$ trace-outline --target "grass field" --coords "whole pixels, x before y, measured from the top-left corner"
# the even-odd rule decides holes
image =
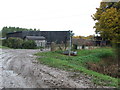
[[[102,74],[88,69],[87,63],[90,62],[98,63],[102,58],[105,58],[110,56],[114,56],[114,53],[111,48],[98,48],[100,49],[86,50],[78,50],[78,55],[76,56],[68,56],[61,54],[61,51],[49,52],[38,53],[35,55],[40,56],[41,56],[41,57],[37,59],[41,62],[39,63],[45,64],[52,67],[59,68],[64,70],[76,72],[80,72],[84,74],[90,75],[90,76],[94,77],[93,80],[94,83],[100,85],[109,86],[113,86],[118,87],[118,79],[113,77],[111,77],[107,75]]]

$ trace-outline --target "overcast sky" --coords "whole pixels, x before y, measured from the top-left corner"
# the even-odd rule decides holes
[[[101,0],[0,0],[0,30],[5,26],[9,26],[27,28],[34,28],[39,29],[42,31],[63,31],[72,30],[75,34],[76,35],[80,35],[84,36],[93,35],[95,30],[94,31],[93,27],[95,23],[91,17],[96,11],[96,7],[99,7],[100,3]]]

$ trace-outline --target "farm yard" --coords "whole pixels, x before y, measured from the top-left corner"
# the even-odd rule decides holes
[[[44,36],[37,36],[37,31],[33,31],[36,36],[29,36],[30,33],[28,31],[28,37],[27,34],[25,40],[23,36],[23,38],[17,37],[12,36],[7,39],[1,39],[1,44],[3,45],[0,45],[1,51],[1,62],[0,60],[1,68],[1,75],[0,77],[2,81],[0,81],[0,88],[32,88],[115,88],[119,87],[120,76],[118,70],[119,72],[119,66],[118,62],[119,56],[119,47],[115,47],[113,43],[113,45],[107,42],[103,42],[101,36],[97,38],[101,38],[100,40],[96,40],[94,36],[90,36],[90,39],[86,39],[87,37],[77,38],[79,37],[72,37],[74,38],[73,40],[71,35],[70,37],[68,34],[72,34],[71,31],[65,31],[68,36],[68,38],[64,37],[61,38],[61,34],[60,36],[59,33],[63,34],[65,32],[58,31],[54,31],[50,32],[43,37]],[[52,37],[52,39],[47,38],[48,35],[50,38],[52,35],[51,33],[55,34],[57,33],[58,35]],[[14,32],[13,34],[20,33],[22,32]],[[58,42],[55,42],[57,38]],[[10,32],[9,35],[11,35],[12,34]],[[39,34],[41,33],[39,30]],[[47,39],[45,40],[46,37]],[[71,38],[70,40],[68,39]],[[70,41],[72,40],[73,42]],[[77,54],[72,54],[75,53]],[[21,36],[22,37],[22,33]]]
[[[73,88],[81,88],[98,87],[91,83],[91,81],[89,79],[90,77],[82,75],[83,74],[77,73],[73,73],[65,71],[55,68],[49,67],[45,65],[40,64],[37,60],[34,59],[37,57],[32,54],[36,54],[34,53],[39,52],[39,50],[31,50],[9,49],[3,49],[1,52],[0,57],[1,55],[0,67],[1,71],[0,72],[0,80],[3,80],[0,83],[0,88],[4,88],[2,87],[9,88],[29,88],[47,88],[54,87]],[[73,76],[79,74],[81,79],[73,80],[76,78],[70,78]]]
[[[103,58],[106,56],[110,57],[109,56],[113,55],[113,53],[110,48],[106,49],[102,48],[104,49],[86,50],[81,50],[81,52],[78,52],[78,56],[70,56],[62,55],[60,51],[50,52],[47,51],[41,52],[37,49],[2,49],[1,54],[2,61],[0,62],[2,71],[1,74],[3,75],[1,84],[0,88],[4,87],[9,88],[9,87],[14,88],[45,88],[49,87],[54,88],[61,88],[59,87],[66,88],[99,88],[118,87],[118,79],[116,78],[101,74],[88,69],[87,62],[92,62],[96,63],[100,61],[101,59],[99,58]],[[38,52],[37,54],[35,53]]]
[[[76,88],[107,88],[118,87],[118,83],[116,67],[110,70],[108,74],[107,72],[101,72],[101,70],[102,69],[102,71],[106,71],[102,68],[99,68],[98,68],[100,64],[103,65],[100,61],[104,61],[104,65],[106,64],[107,65],[104,60],[107,60],[105,57],[115,57],[111,48],[101,48],[90,50],[78,50],[78,55],[76,56],[67,56],[62,54],[61,51],[52,51],[54,52],[46,51],[41,51],[37,49],[9,49],[5,47],[5,49],[1,49],[0,48],[1,52],[0,56],[2,61],[0,61],[1,76],[0,77],[2,81],[0,83],[0,88],[4,88],[3,87],[7,88],[11,87],[12,88],[49,88]]]
[[[0,51],[1,49],[1,55],[0,53],[1,59],[0,63],[1,65],[1,75],[0,77],[2,81],[0,81],[0,88],[31,88],[114,88],[119,87],[119,80],[120,82],[119,75],[118,57],[116,50],[119,51],[113,47],[101,44],[102,41],[99,41],[99,43],[97,47],[96,41],[88,39],[76,39],[78,38],[72,39],[73,43],[71,43],[65,40],[66,43],[61,43],[49,42],[51,43],[48,48],[46,46],[48,43],[43,47],[39,46],[37,46],[35,41],[33,40],[22,39],[17,37],[9,37],[11,38],[1,40]],[[76,55],[68,55],[70,48],[69,44],[71,44],[71,52],[76,52]],[[43,43],[39,43],[39,39],[41,39],[41,37],[33,37],[32,35],[32,38],[36,39],[39,45],[43,45]],[[58,41],[62,42],[60,37],[59,37]],[[54,40],[58,38],[56,34],[56,38],[52,39]],[[52,31],[55,33],[58,31]],[[65,39],[63,38],[62,38],[63,41]],[[34,33],[36,33],[35,30]],[[60,30],[59,33],[61,33]],[[65,53],[66,51],[67,55]]]
[[[120,27],[120,0],[94,0],[88,3],[88,1],[84,0],[58,0],[18,0],[20,1],[12,0],[8,0],[6,6],[6,0],[1,0],[0,3],[1,14],[0,21],[1,19],[0,32],[0,89],[22,89],[26,88],[35,89],[53,89],[57,90],[68,89],[80,89],[84,88],[97,89],[108,89],[112,90],[116,89],[120,89]]]

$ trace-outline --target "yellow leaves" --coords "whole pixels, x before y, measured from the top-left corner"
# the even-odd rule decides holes
[[[80,38],[85,39],[92,39],[94,36],[93,35],[89,35],[89,36],[84,37],[86,36],[73,36],[73,38],[80,39]]]
[[[94,15],[94,19],[98,21],[96,22],[94,28],[96,28],[96,32],[99,32],[101,36],[106,36],[111,40],[116,40],[120,41],[120,2],[118,3],[106,3],[102,2],[99,9],[98,7],[97,10],[95,14]]]
[[[106,34],[106,35],[110,37],[108,38],[115,37],[113,38],[117,37],[118,33],[119,35],[118,30],[119,28],[120,30],[120,22],[119,18],[120,20],[120,15],[116,8],[110,8],[108,9],[104,12],[101,14],[100,18],[96,24],[96,31],[97,29],[100,33],[101,31],[101,34]]]

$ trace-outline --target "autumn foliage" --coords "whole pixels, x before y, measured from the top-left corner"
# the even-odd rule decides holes
[[[103,38],[108,40],[113,41],[119,42],[120,38],[120,2],[114,2],[110,3],[102,2],[101,1],[100,8],[97,8],[97,10],[95,14],[93,15],[93,19],[98,22],[95,23],[95,24],[94,28],[96,29],[96,33],[99,33]]]

